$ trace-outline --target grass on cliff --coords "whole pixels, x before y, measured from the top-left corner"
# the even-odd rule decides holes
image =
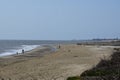
[[[78,76],[74,76],[76,77],[68,77],[67,80],[80,80],[80,77]]]

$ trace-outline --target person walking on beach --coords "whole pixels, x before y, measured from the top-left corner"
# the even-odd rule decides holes
[[[22,49],[22,53],[24,54],[24,49]]]

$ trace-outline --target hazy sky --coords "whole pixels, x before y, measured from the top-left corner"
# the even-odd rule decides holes
[[[101,38],[112,38],[119,37],[120,39],[120,0],[0,0],[0,39],[31,39],[36,40],[34,39],[41,40],[63,40],[82,39]]]

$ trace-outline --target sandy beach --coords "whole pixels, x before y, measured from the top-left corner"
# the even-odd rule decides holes
[[[109,58],[109,57],[112,53],[113,52],[112,47],[106,46],[88,46],[72,44],[61,44],[60,50],[57,46],[53,46],[57,48],[57,50],[55,51],[51,51],[51,49],[47,47],[47,48],[45,47],[41,49],[38,48],[27,53],[22,55],[17,55],[6,57],[0,58],[0,79],[9,80],[66,80],[67,77],[72,76],[78,76],[84,71],[88,69],[93,67],[94,66],[103,58]],[[46,55],[43,55],[44,54]]]

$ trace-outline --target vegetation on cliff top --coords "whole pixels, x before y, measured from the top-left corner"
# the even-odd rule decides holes
[[[120,51],[118,51],[114,52],[111,56],[111,59],[109,60],[102,60],[96,65],[97,66],[93,68],[84,72],[78,77],[69,77],[67,80],[120,80]],[[81,79],[80,78],[81,76]]]

